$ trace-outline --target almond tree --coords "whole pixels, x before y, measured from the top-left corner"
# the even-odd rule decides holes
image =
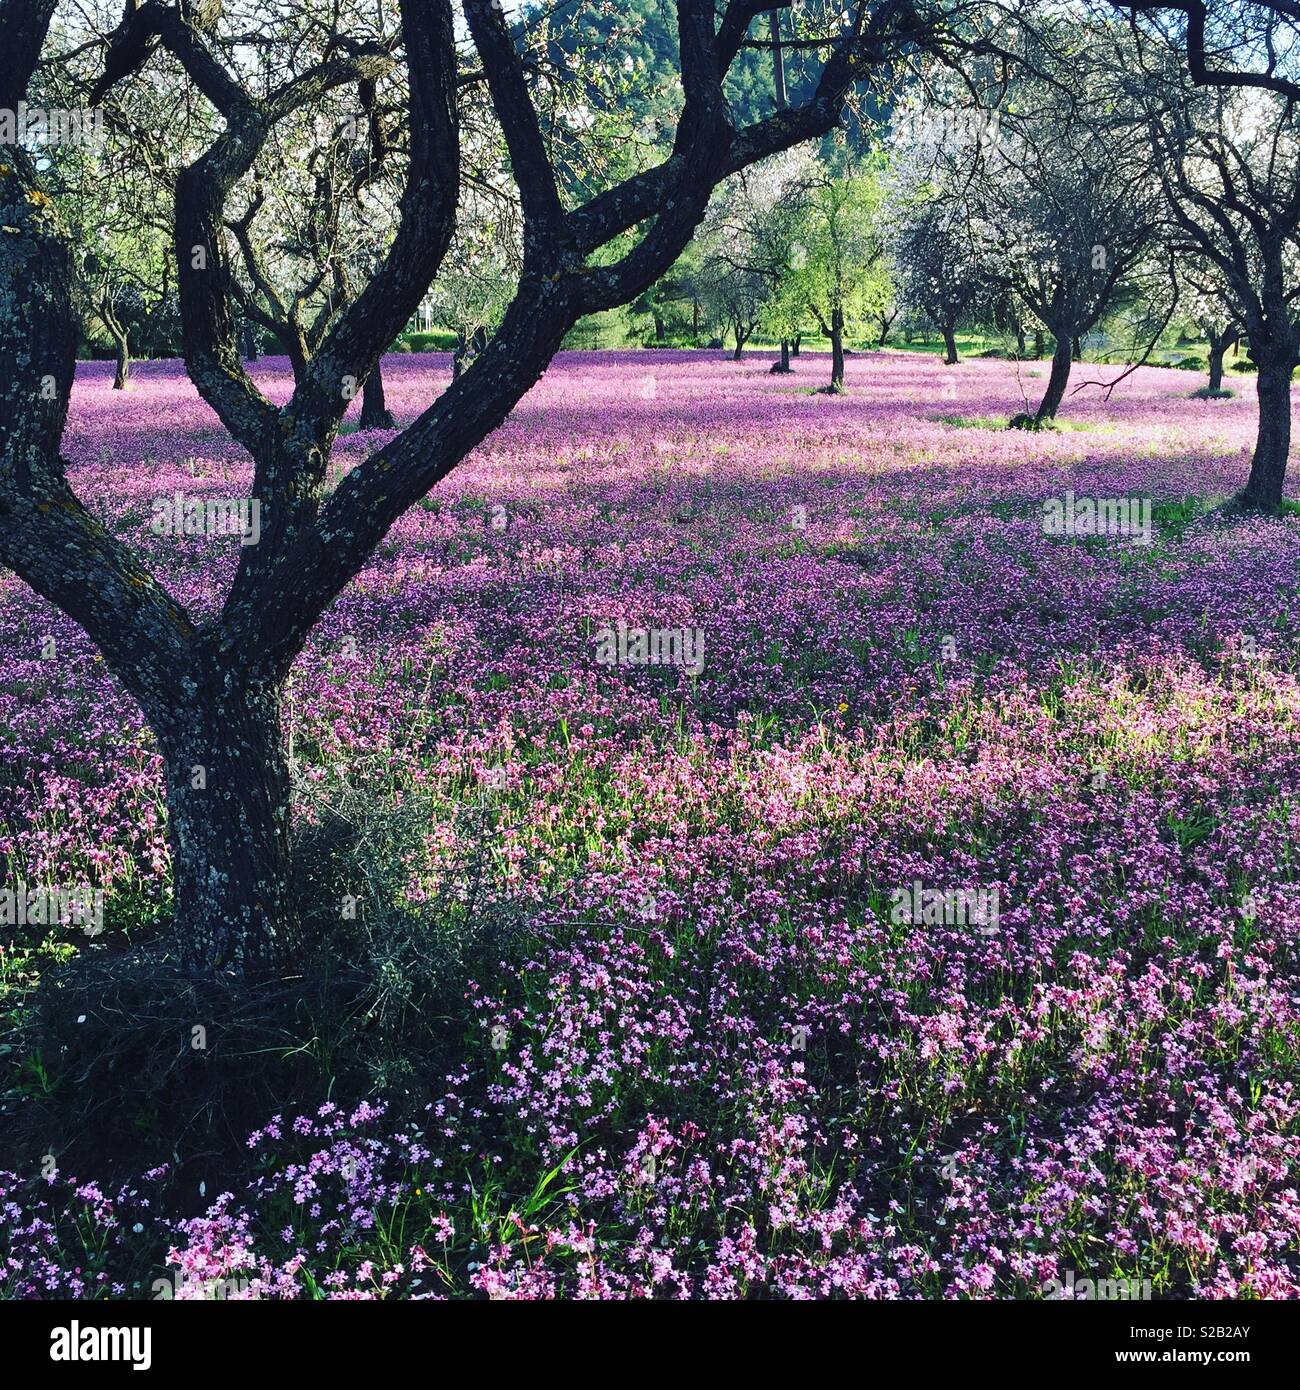
[[[5,149],[0,167],[0,560],[87,630],[152,727],[163,758],[173,854],[174,913],[182,959],[195,971],[263,972],[293,958],[300,941],[290,873],[290,787],[281,733],[281,688],[311,629],[395,523],[497,426],[538,378],[578,319],[631,302],[674,264],[703,216],[713,188],[731,173],[834,128],[853,85],[893,70],[909,55],[990,41],[980,10],[949,0],[902,0],[802,9],[824,16],[813,95],[771,116],[737,127],[722,86],[755,21],[781,5],[769,0],[676,0],[682,102],[670,153],[651,168],[577,197],[563,197],[514,29],[491,0],[465,0],[462,39],[449,0],[400,0],[401,39],[349,31],[355,8],[341,1],[276,5],[273,25],[258,5],[128,0],[91,100],[130,86],[145,63],[178,66],[216,116],[217,134],[176,176],[173,233],[184,359],[198,392],[254,462],[252,494],[261,503],[261,543],[244,547],[219,616],[193,618],[131,551],[86,510],[68,483],[60,446],[74,370],[73,251],[28,152]],[[397,80],[405,94],[409,149],[397,223],[382,260],[307,363],[287,404],[275,406],[249,376],[238,352],[236,273],[226,231],[234,197],[280,123],[362,81]],[[523,215],[522,273],[497,332],[471,365],[409,426],[328,490],[330,452],[355,383],[363,383],[434,282],[453,237],[461,176],[457,100],[462,42],[487,88],[506,145]],[[55,0],[0,0],[0,107],[23,99],[46,38]],[[300,56],[279,79],[251,84],[243,70],[249,38],[275,32]],[[602,264],[597,256],[630,235],[630,246]]]
[[[1002,100],[997,140],[976,149],[966,183],[973,224],[985,242],[999,287],[1013,295],[1053,335],[1054,349],[1047,387],[1035,413],[1017,417],[1013,423],[1036,427],[1054,418],[1064,399],[1071,372],[1074,345],[1123,302],[1143,300],[1172,312],[1173,300],[1163,263],[1157,254],[1167,218],[1146,143],[1133,138],[1132,111],[1100,99],[1107,92],[1109,48],[1104,38],[1069,24],[1027,45],[1026,64]]]
[[[1239,501],[1252,507],[1275,511],[1282,502],[1291,440],[1291,376],[1300,359],[1300,122],[1293,97],[1261,86],[1198,87],[1180,62],[1176,44],[1149,34],[1143,40],[1144,67],[1139,74],[1125,69],[1118,75],[1125,88],[1143,103],[1142,136],[1154,153],[1160,181],[1176,231],[1224,288],[1249,342],[1248,355],[1257,368],[1258,428],[1250,472]]]
[[[891,235],[893,256],[899,268],[900,293],[906,305],[920,311],[940,329],[945,346],[945,364],[952,365],[959,361],[955,330],[975,313],[990,284],[989,268],[984,262],[986,248],[971,227],[968,212],[959,198],[936,196],[904,207]]]

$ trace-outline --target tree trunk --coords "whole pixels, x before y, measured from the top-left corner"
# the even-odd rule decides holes
[[[656,341],[661,344],[666,341],[666,327],[665,322],[661,314],[657,311],[652,313]]]
[[[1017,357],[1023,359],[1026,354],[1026,338],[1023,325],[1017,323],[1015,333],[1016,333]]]
[[[181,957],[186,967],[202,974],[229,970],[242,975],[265,973],[288,959],[297,943],[297,908],[292,889],[290,853],[290,781],[282,742],[279,689],[249,688],[225,670],[203,682],[186,708],[176,712],[174,725],[159,734],[165,762],[173,862],[174,919]]]
[[[1213,392],[1222,390],[1224,358],[1227,347],[1226,338],[1215,335],[1211,335],[1209,339],[1209,390]]]
[[[771,373],[786,374],[791,373],[790,356],[790,345],[788,339],[782,339],[780,346],[780,358],[770,369]]]
[[[738,362],[742,360],[744,346],[747,339],[747,335],[745,330],[740,324],[736,323],[732,325],[735,338],[735,348],[733,354],[733,361]]]
[[[791,353],[792,357],[799,357],[801,350],[801,334],[796,334],[791,343]]]
[[[1037,422],[1055,418],[1065,393],[1072,366],[1072,345],[1069,333],[1055,335],[1056,345],[1048,385],[1035,417]]]
[[[359,427],[363,430],[391,430],[396,428],[394,418],[386,406],[385,391],[382,373],[382,362],[378,362],[367,380],[363,389],[363,399]]]
[[[113,389],[125,391],[129,388],[131,365],[128,338],[125,331],[120,329],[114,334],[116,351],[116,368]]]
[[[116,316],[110,297],[105,293],[101,298],[96,310],[97,316],[108,332],[114,344],[116,355],[116,367],[113,389],[125,391],[129,388],[131,362],[128,335],[126,330]]]
[[[1071,341],[1071,351],[1073,361],[1082,362],[1083,356],[1081,338],[1075,335]]]
[[[1295,356],[1288,350],[1252,344],[1251,356],[1258,366],[1257,384],[1259,415],[1257,439],[1248,480],[1241,500],[1249,506],[1276,511],[1281,504],[1289,453],[1291,426],[1291,373]]]
[[[843,341],[843,312],[838,308],[832,311],[831,322],[832,366],[831,390],[835,392],[843,392],[845,369]]]
[[[945,346],[945,356],[944,360],[946,365],[954,365],[960,362],[955,337],[955,327],[951,324],[944,324],[942,328],[943,339]]]
[[[1042,330],[1036,328],[1034,332],[1034,359],[1039,361],[1043,357],[1044,351],[1044,336]]]

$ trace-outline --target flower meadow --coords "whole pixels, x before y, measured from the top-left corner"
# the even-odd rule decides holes
[[[1300,692],[1300,517],[1242,518],[1219,509],[1245,478],[1256,410],[1247,378],[1233,400],[1190,400],[1190,374],[1151,368],[1069,398],[1057,431],[1000,428],[1042,385],[1036,365],[871,352],[850,357],[846,396],[819,396],[826,359],[804,353],[791,377],[769,375],[770,356],[664,352],[563,354],[497,433],[398,525],[321,625],[294,670],[285,733],[307,816],[337,789],[425,811],[398,890],[408,912],[435,917],[466,851],[478,857],[482,911],[507,902],[522,922],[506,959],[459,982],[446,1064],[409,1084],[268,1113],[239,1161],[101,1174],[0,1156],[0,1289],[11,1298],[1044,1298],[1089,1281],[1148,1284],[1151,1298],[1282,1298],[1300,1295]],[[11,576],[0,574],[0,852],[9,880],[102,887],[103,934],[56,933],[38,967],[157,933],[169,902],[165,806],[154,740],[84,635]],[[80,367],[65,446],[74,488],[195,614],[217,611],[241,543],[231,535],[159,536],[149,526],[156,498],[245,496],[251,471],[174,363],[143,363],[124,395],[103,363]],[[1073,497],[1150,499],[1151,537],[1047,534],[1043,503]],[[445,356],[389,357],[388,405],[407,424],[451,378]],[[700,668],[596,653],[619,630],[697,634]],[[910,886],[997,894],[995,922],[896,909]],[[37,959],[19,928],[5,928],[5,1017],[18,1014]],[[7,1048],[8,1113],[46,1064]],[[331,465],[337,477],[383,440],[347,427]],[[253,369],[274,399],[290,392],[287,364],[268,358]]]

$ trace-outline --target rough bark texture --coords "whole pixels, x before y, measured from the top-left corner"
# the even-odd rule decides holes
[[[210,973],[225,970],[255,975],[288,958],[296,944],[298,904],[294,900],[290,854],[290,783],[281,737],[279,688],[231,681],[218,662],[199,679],[186,714],[161,740],[165,760],[174,873],[174,910],[183,961],[194,971]]]
[[[1267,510],[1277,510],[1282,500],[1291,439],[1291,376],[1295,356],[1285,348],[1268,348],[1253,342],[1250,354],[1258,366],[1257,382],[1259,417],[1257,438],[1248,480],[1241,499],[1248,505]]]
[[[1056,345],[1047,388],[1035,416],[1038,423],[1055,418],[1065,394],[1072,366],[1071,340],[1068,334],[1063,333],[1056,338]]]

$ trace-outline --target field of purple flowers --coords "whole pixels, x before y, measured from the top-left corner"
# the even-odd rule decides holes
[[[214,1165],[196,1199],[166,1167],[114,1179],[53,1164],[0,1174],[0,1289],[10,1297],[201,1296],[294,1297],[1044,1297],[1085,1280],[1149,1281],[1151,1297],[1292,1297],[1300,1294],[1300,642],[1300,518],[1234,520],[1215,509],[1244,481],[1255,416],[1248,378],[1234,400],[1189,400],[1195,376],[1156,368],[1069,400],[1059,430],[1032,434],[999,427],[1042,389],[1032,365],[874,354],[851,357],[845,397],[816,395],[826,363],[805,355],[790,378],[710,353],[564,354],[501,430],[399,526],[319,629],[294,674],[289,741],[305,809],[345,794],[423,808],[418,851],[405,854],[402,902],[435,915],[470,850],[485,913],[507,902],[525,923],[510,962],[462,984],[455,1064],[403,1088],[266,1116],[240,1172]],[[169,899],[165,821],[154,742],[84,636],[10,575],[0,575],[0,855],[13,879],[103,886],[107,929],[87,951],[149,932]],[[100,363],[81,367],[66,444],[74,487],[196,613],[215,609],[231,572],[238,539],[153,535],[154,498],[242,496],[250,472],[175,364],[142,364],[127,395]],[[1153,499],[1153,540],[1044,534],[1043,502],[1071,489],[1080,497]],[[600,663],[597,634],[618,625],[701,631],[702,670]],[[997,891],[997,925],[896,920],[894,892],[915,883]],[[450,379],[445,357],[389,358],[388,403],[404,424]],[[11,936],[0,958],[0,1009],[16,1014],[31,980],[70,948]],[[12,1054],[7,1106],[20,1106],[53,1060]],[[288,367],[269,359],[256,372],[273,395],[288,395]],[[345,470],[376,443],[350,432],[334,455]]]

